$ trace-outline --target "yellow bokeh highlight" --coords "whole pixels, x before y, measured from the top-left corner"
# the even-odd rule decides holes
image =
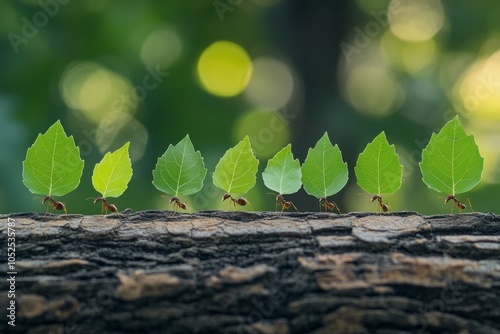
[[[458,81],[454,88],[454,96],[462,106],[458,112],[467,118],[472,116],[476,119],[483,120],[491,120],[500,121],[500,51],[498,51],[486,59],[479,60],[471,65]]]
[[[461,114],[465,126],[468,132],[472,132],[480,149],[481,155],[485,157],[483,176],[483,181],[487,183],[500,183],[500,147],[498,144],[500,141],[500,49],[487,57],[477,60],[469,65],[458,80],[453,88],[452,96],[454,100],[455,111]]]
[[[129,80],[118,74],[96,63],[90,62],[76,62],[69,65],[64,72],[60,80],[59,89],[63,100],[70,109],[75,118],[76,122],[90,123],[92,127],[81,130],[87,140],[97,147],[101,153],[117,149],[127,141],[131,141],[130,154],[133,162],[143,157],[148,140],[148,133],[145,127],[131,115],[136,109],[138,100],[135,96],[136,92]],[[82,127],[81,123],[75,126]]]
[[[500,147],[498,144],[500,141],[500,50],[487,57],[473,62],[464,72],[454,86],[452,95],[455,101],[455,110],[460,113],[468,131],[474,133],[475,138],[481,152],[485,159],[484,164],[483,181],[487,183],[500,183]]]
[[[437,47],[434,39],[430,39],[420,42],[415,42],[411,43],[403,41],[395,37],[390,30],[388,31],[382,36],[380,46],[382,55],[386,62],[395,68],[406,72],[411,75],[415,75],[420,74],[434,65],[437,58]]]
[[[389,72],[382,66],[365,64],[358,66],[352,69],[348,75],[345,85],[345,94],[348,102],[359,112],[372,116],[385,116],[391,114],[402,102],[404,94],[395,76]]]
[[[88,74],[87,78],[82,83],[78,94],[76,97],[76,102],[80,107],[81,109],[90,110],[94,110],[100,107],[106,100],[109,95],[112,94],[113,88],[113,79],[109,72],[103,69],[96,69],[96,70]]]
[[[389,6],[392,10],[388,12],[388,19],[391,31],[399,38],[406,41],[413,42],[424,41],[432,38],[440,31],[444,24],[444,10],[440,0],[392,0]]]
[[[60,81],[59,88],[63,100],[68,107],[81,111],[89,121],[97,125],[108,113],[119,110],[131,113],[135,111],[136,103],[128,103],[122,102],[123,97],[130,96],[133,92],[131,82],[120,75],[92,62],[76,62],[69,65],[64,72]]]
[[[495,122],[487,124],[472,122],[466,125],[468,130],[474,133],[474,137],[480,149],[480,153],[484,158],[484,168],[482,176],[482,182],[489,183],[500,183],[500,146],[497,144],[500,143],[500,123]]]
[[[252,72],[252,63],[250,58],[246,51],[237,44],[227,41],[219,41],[212,44],[202,52],[197,65],[197,71],[199,79],[204,89],[210,93],[222,97],[231,97],[240,94],[246,87],[250,79]]]
[[[252,147],[257,158],[270,158],[281,149],[289,143],[290,135],[290,129],[287,121],[278,111],[262,110],[257,110],[248,112],[239,117],[234,128],[234,141],[237,142],[247,135],[249,136]]]

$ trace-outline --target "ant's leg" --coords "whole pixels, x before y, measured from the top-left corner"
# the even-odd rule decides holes
[[[173,202],[172,205],[172,211],[171,209],[168,215],[170,216],[174,216],[176,212],[175,206],[175,202]]]
[[[49,213],[50,208],[49,210],[50,203],[47,203],[46,208],[45,214],[44,217],[46,217],[50,214]]]
[[[470,208],[473,213],[475,212],[473,209],[471,202],[469,198],[467,198],[461,203],[468,202]]]
[[[334,201],[330,202],[335,206],[332,208],[332,213],[333,211],[333,209],[336,208],[339,214],[342,214],[336,202]]]
[[[246,210],[249,211],[254,211],[253,207],[251,205],[250,201],[247,200],[247,203],[246,203],[250,209],[251,210]]]
[[[69,220],[69,216],[68,215],[66,206],[64,202],[61,202],[63,206],[63,209],[65,213],[66,219]]]
[[[290,202],[291,204],[298,213],[300,213],[300,212],[291,200]]]
[[[377,208],[377,214],[380,215],[381,213],[381,207],[380,203],[378,203]]]
[[[235,200],[231,195],[229,202],[228,201],[229,210],[231,211],[235,211],[236,205]],[[231,205],[231,204],[233,204],[232,208]]]
[[[452,205],[452,207],[450,213],[451,214],[453,214],[455,205],[456,205],[456,201],[455,199]],[[446,201],[445,204],[447,204]]]
[[[453,214],[455,205],[455,202],[452,206],[450,214]]]

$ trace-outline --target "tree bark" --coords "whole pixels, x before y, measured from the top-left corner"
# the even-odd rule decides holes
[[[279,333],[377,333],[384,334],[407,333],[500,333],[500,216],[479,213],[451,215],[425,216],[410,212],[379,215],[363,213],[341,215],[322,213],[264,213],[207,211],[196,214],[176,214],[160,211],[145,211],[136,213],[103,216],[16,214],[0,216],[2,259],[1,270],[7,274],[7,216],[15,221],[16,256],[15,269],[17,273],[15,283],[16,318],[15,327],[8,325],[9,319],[3,316],[0,325],[0,333]],[[9,283],[4,279],[0,283],[0,301],[7,306]]]

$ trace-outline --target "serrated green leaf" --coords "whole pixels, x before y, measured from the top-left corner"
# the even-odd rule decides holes
[[[110,152],[106,153],[101,162],[97,163],[94,168],[92,178],[92,183],[95,189],[104,197],[118,197],[124,193],[133,174],[130,157],[129,156],[129,148],[130,142],[127,142],[119,149],[112,153]]]
[[[252,150],[249,137],[245,135],[245,138],[232,148],[227,151],[218,163],[213,174],[213,181],[214,185],[228,193],[241,194],[248,192],[256,184],[256,175],[258,168],[258,162]]]
[[[294,159],[291,150],[291,144],[289,144],[278,152],[273,158],[268,161],[266,168],[262,174],[264,184],[270,189],[282,195],[295,193],[299,190],[302,184],[301,179],[301,169],[299,159]]]
[[[204,180],[206,176],[207,172],[200,151],[195,151],[192,142],[188,135],[175,146],[169,145],[166,151],[158,160],[155,168],[153,171],[153,185],[159,190],[170,196],[186,196],[194,194],[202,189]]]
[[[79,148],[75,144],[74,140],[72,136],[68,137],[65,132],[59,120],[47,130],[45,134],[39,134],[33,145],[27,151],[26,159],[23,162],[23,182],[30,191],[35,194],[53,196],[62,196],[76,189],[79,184],[83,171],[84,163],[80,156]]]
[[[347,164],[343,161],[341,153],[337,145],[333,147],[326,131],[313,149],[309,149],[306,159],[302,166],[302,180],[304,188],[308,194],[314,196],[319,199],[323,197],[327,197],[333,195],[341,190],[346,184],[348,180],[348,173]]]
[[[484,161],[479,152],[478,146],[475,142],[473,135],[467,135],[457,115],[453,120],[449,121],[441,130],[437,135],[433,133],[429,143],[422,153],[422,161],[420,165],[424,183],[430,188],[443,193],[454,195],[465,192],[473,188],[481,181]]]
[[[403,167],[400,163],[394,145],[389,145],[384,132],[381,132],[372,142],[368,144],[362,153],[358,157],[355,169],[356,176],[358,185],[365,191],[372,194],[380,195],[383,193],[392,193],[401,188],[403,172]]]

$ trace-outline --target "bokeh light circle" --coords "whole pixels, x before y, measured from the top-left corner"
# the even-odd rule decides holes
[[[59,86],[62,98],[68,107],[79,110],[85,115],[87,119],[96,124],[107,114],[114,111],[118,111],[130,113],[135,112],[137,104],[130,98],[133,92],[133,87],[129,80],[118,74],[96,63],[90,62],[76,62],[68,65],[61,78]],[[127,101],[123,101],[124,96]]]
[[[162,68],[167,68],[181,56],[183,47],[181,39],[177,33],[170,29],[164,28],[152,32],[144,41],[141,48],[140,55],[142,61],[145,65],[154,66],[158,65]]]
[[[246,51],[240,46],[232,42],[226,41],[217,41],[204,50],[201,55],[198,62],[197,67],[198,76],[204,89],[210,93],[222,97],[231,97],[240,94],[246,87],[250,79],[252,71],[252,63],[250,58]]]
[[[391,31],[400,39],[411,42],[424,41],[434,37],[440,31],[444,24],[444,10],[440,0],[392,0],[389,6],[388,17]]]
[[[458,81],[454,89],[456,99],[462,107],[459,111],[464,117],[468,118],[472,116],[474,119],[486,121],[500,121],[500,64],[500,51],[498,51],[486,59],[479,60],[470,65],[469,67]]]
[[[389,64],[395,68],[406,72],[411,75],[417,75],[422,73],[426,73],[428,69],[433,67],[431,65],[435,64],[437,57],[437,45],[433,38],[420,42],[414,42],[410,43],[399,39],[394,36],[391,31],[387,31],[382,37],[380,43],[381,53],[383,57]]]
[[[144,125],[132,116],[128,114],[120,112],[112,112],[103,119],[101,120],[96,129],[99,139],[96,143],[101,153],[104,154],[109,151],[113,151],[119,148],[124,142],[131,141],[130,149],[129,149],[131,161],[134,162],[138,160],[144,155],[149,136],[148,131]]]
[[[252,76],[245,90],[244,97],[253,105],[259,108],[278,109],[284,106],[289,100],[293,92],[294,86],[294,81],[292,73],[290,69],[286,64],[279,60],[267,57],[262,57],[254,60]]]
[[[270,158],[281,149],[289,142],[290,130],[287,120],[277,111],[265,110],[254,110],[246,113],[239,117],[234,128],[234,138],[235,142],[241,140],[245,135],[249,136],[252,147],[257,158]]]
[[[381,66],[371,65],[366,64],[353,68],[348,75],[345,86],[346,96],[349,103],[359,112],[372,116],[385,116],[393,112],[399,106],[403,99],[403,91],[394,75]]]

